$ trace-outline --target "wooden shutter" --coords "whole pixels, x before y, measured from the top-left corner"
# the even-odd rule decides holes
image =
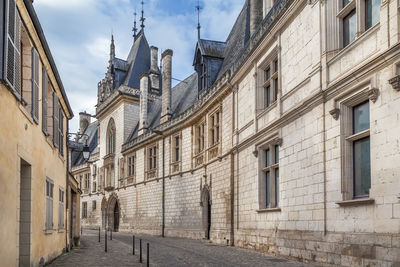
[[[59,133],[59,151],[62,156],[63,154],[64,142],[63,125],[64,118],[63,113],[63,111],[60,104],[58,104],[59,110],[59,125],[58,129]]]
[[[31,113],[33,118],[36,123],[38,123],[39,113],[39,96],[38,98],[39,92],[39,55],[35,48],[32,48],[32,108]]]
[[[59,146],[59,135],[58,137],[59,129],[59,103],[58,98],[56,92],[53,92],[53,142],[54,146],[58,148]]]
[[[20,98],[21,96],[21,56],[20,33],[21,20],[17,8],[15,0],[6,0],[6,27],[7,31],[5,45],[5,63],[4,67],[5,75],[5,79],[9,86],[17,97]]]
[[[42,129],[45,134],[48,135],[48,127],[47,118],[48,114],[47,110],[48,104],[48,76],[45,68],[43,66],[42,71]]]

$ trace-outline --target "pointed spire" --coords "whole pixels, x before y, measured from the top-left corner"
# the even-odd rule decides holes
[[[200,32],[201,28],[200,21],[200,11],[201,9],[199,0],[198,1],[198,6],[197,4],[196,8],[198,15],[198,24],[197,28],[198,32],[198,40],[200,40]]]
[[[144,1],[141,1],[142,8],[141,15],[141,20],[140,18],[141,24],[141,29],[143,32],[145,27],[144,23],[145,21],[144,14]]]
[[[133,33],[134,41],[135,41],[137,37],[137,29],[138,31],[137,26],[137,20],[136,22],[137,14],[135,9],[134,16],[134,25],[133,29],[134,35]]]
[[[114,37],[112,33],[111,37],[110,52],[110,64],[115,56],[115,50]]]

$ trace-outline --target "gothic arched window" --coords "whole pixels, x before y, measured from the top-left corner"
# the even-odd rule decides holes
[[[116,129],[114,120],[111,118],[108,125],[107,130],[106,140],[107,146],[107,154],[114,154],[115,152],[116,134]]]

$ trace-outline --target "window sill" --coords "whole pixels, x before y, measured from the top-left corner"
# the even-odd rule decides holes
[[[270,212],[280,212],[281,210],[281,208],[268,208],[264,209],[260,209],[256,211],[259,213]]]
[[[65,231],[64,227],[63,229],[58,229],[58,233],[64,233]]]
[[[55,229],[47,229],[45,230],[44,231],[45,236],[46,235],[50,235],[54,233],[52,232],[55,232]]]
[[[257,115],[257,119],[261,119],[259,118],[261,117],[273,109],[277,106],[277,102],[279,101],[275,100],[269,105],[270,106],[263,108],[265,109],[260,109]]]
[[[354,206],[369,205],[374,204],[375,200],[372,198],[363,198],[361,199],[356,199],[340,201],[336,202],[337,205],[344,207]]]

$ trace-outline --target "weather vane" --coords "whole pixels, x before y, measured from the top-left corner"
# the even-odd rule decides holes
[[[142,9],[141,13],[142,15],[140,20],[141,22],[141,27],[143,31],[145,26],[144,24],[145,20],[144,15],[144,1],[141,1]]]
[[[198,0],[198,4],[197,4],[196,8],[198,15],[198,24],[197,28],[198,32],[198,39],[200,39],[200,28],[201,30],[200,21],[200,12],[201,8],[200,5],[200,1]]]

